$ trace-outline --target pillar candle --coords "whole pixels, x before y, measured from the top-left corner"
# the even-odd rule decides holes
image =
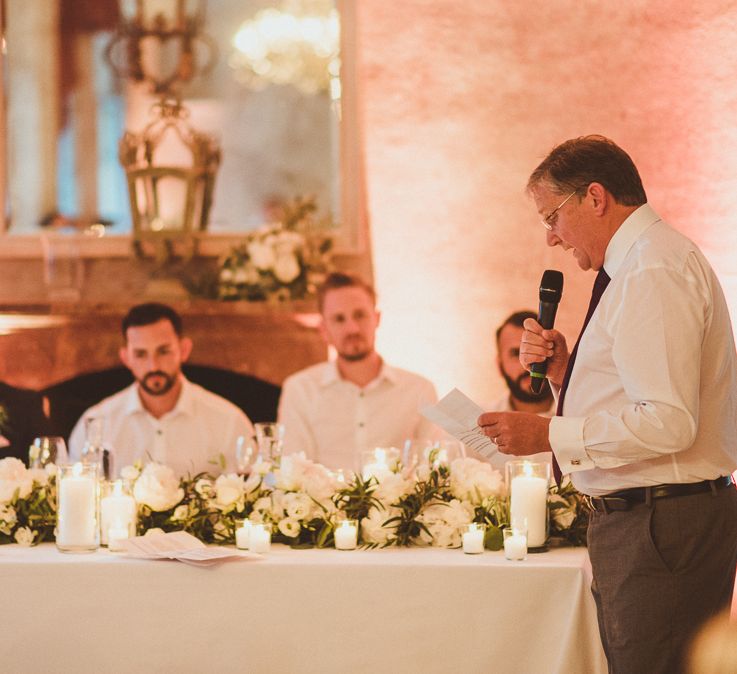
[[[520,475],[513,478],[511,482],[511,494],[510,515],[512,523],[527,521],[527,542],[530,547],[539,547],[545,544],[547,537],[547,503],[548,483],[546,479],[541,477],[527,476]]]
[[[97,483],[95,470],[85,470],[81,463],[76,463],[70,472],[60,471],[58,491],[58,504],[56,542],[61,548],[95,548],[98,544],[97,517]]]

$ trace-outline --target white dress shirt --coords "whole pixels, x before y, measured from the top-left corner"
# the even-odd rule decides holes
[[[484,458],[471,452],[468,453],[481,460],[490,463],[494,469],[499,471],[504,477],[506,463],[510,461],[523,461],[552,463],[552,454],[548,451],[538,453],[526,456],[517,456],[498,452],[489,459]],[[497,412],[515,411],[511,404],[510,396],[508,393],[496,401],[490,406],[486,407],[484,411]],[[539,416],[550,418],[556,413],[556,403],[553,399],[548,409],[544,412],[538,413]]]
[[[696,245],[662,221],[649,205],[643,205],[628,217],[613,236],[606,250],[604,267],[611,280],[581,340],[565,400],[563,416],[552,418],[548,437],[564,474],[569,472],[577,489],[592,496],[625,488],[670,483],[692,483],[731,474],[737,467],[737,361],[730,319],[723,293],[715,274]]]
[[[325,362],[307,368],[290,376],[284,382],[279,405],[278,420],[285,425],[285,453],[304,451],[308,457],[333,469],[359,470],[362,452],[377,447],[402,447],[405,440],[415,438],[435,438],[444,434],[421,415],[418,409],[436,402],[437,396],[433,384],[419,375],[383,364],[379,376],[363,388],[341,378],[335,362]]]
[[[182,391],[174,409],[158,419],[149,414],[142,405],[135,383],[88,409],[77,423],[70,437],[70,457],[78,461],[85,441],[85,418],[92,417],[103,419],[103,443],[112,448],[114,472],[119,473],[121,469],[139,459],[145,463],[152,461],[170,466],[178,476],[206,471],[217,473],[221,471],[220,466],[209,462],[218,459],[220,452],[225,456],[229,464],[233,463],[236,444],[239,435],[253,437],[253,427],[247,416],[236,406],[225,399],[182,377]]]

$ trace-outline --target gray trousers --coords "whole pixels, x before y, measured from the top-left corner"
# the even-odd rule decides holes
[[[609,665],[609,674],[674,674],[683,670],[683,656],[695,631],[711,616],[729,606],[732,597],[737,563],[737,489],[726,487],[719,491],[652,500],[651,504],[636,504],[629,511],[592,512],[588,530],[588,544],[593,573],[592,591],[596,601],[600,633]]]

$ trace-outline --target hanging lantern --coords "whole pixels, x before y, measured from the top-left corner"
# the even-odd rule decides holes
[[[133,222],[134,245],[140,254],[146,241],[162,242],[172,253],[174,243],[178,241],[186,244],[189,254],[195,253],[196,240],[192,234],[206,229],[212,200],[215,176],[221,159],[220,145],[213,136],[196,131],[186,122],[187,112],[178,100],[163,99],[154,106],[156,117],[141,133],[126,132],[120,142],[119,157],[126,174]]]

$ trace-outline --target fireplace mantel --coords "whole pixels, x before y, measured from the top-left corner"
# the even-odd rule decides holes
[[[254,376],[277,385],[281,384],[289,374],[326,358],[327,350],[318,330],[319,316],[313,303],[289,303],[277,306],[258,303],[191,301],[170,304],[182,315],[185,333],[193,340],[194,346],[189,363],[217,367]],[[41,389],[80,374],[120,365],[118,354],[122,341],[120,330],[121,321],[131,303],[81,303],[71,304],[1,305],[0,310],[0,380],[18,387]]]

